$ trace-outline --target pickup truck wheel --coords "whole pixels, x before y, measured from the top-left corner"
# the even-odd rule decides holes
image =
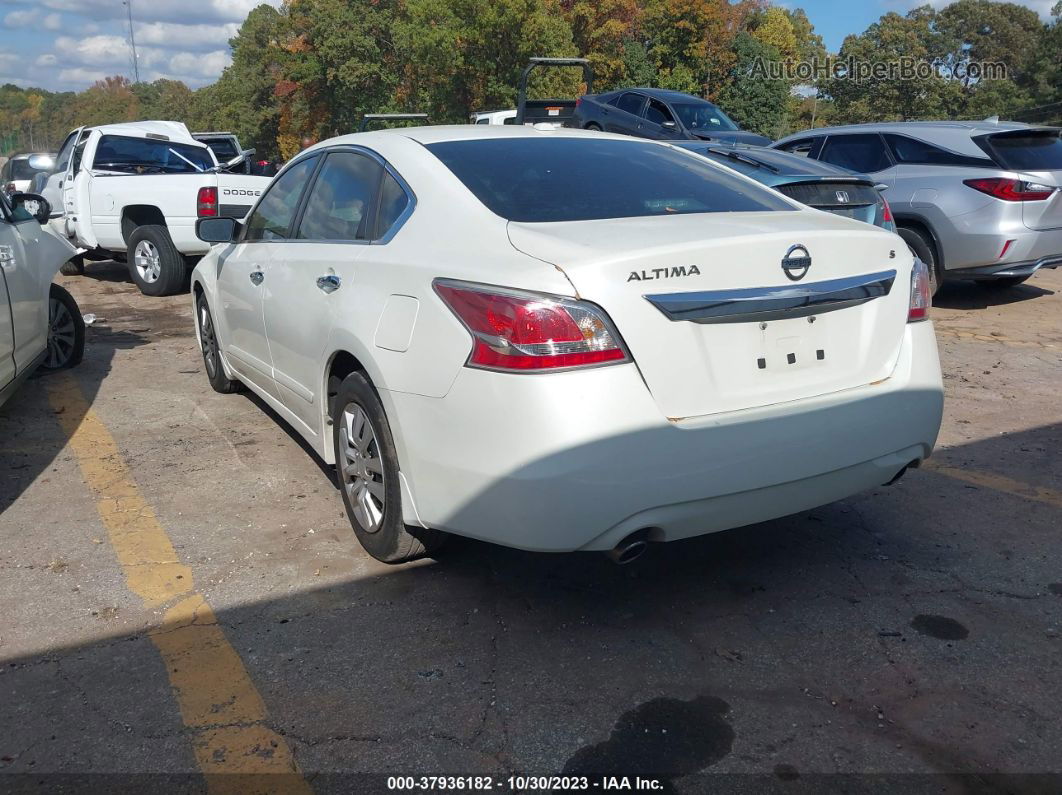
[[[69,260],[61,266],[60,271],[63,275],[72,276],[83,275],[85,271],[85,262],[83,256],[77,255]]]
[[[143,294],[151,296],[164,296],[179,293],[185,288],[188,275],[188,268],[184,258],[174,245],[167,228],[159,225],[143,225],[137,227],[129,237],[128,246],[128,263],[131,276]]]
[[[333,405],[333,439],[338,480],[345,509],[355,534],[364,549],[373,557],[385,563],[401,563],[429,554],[441,546],[446,536],[443,532],[404,525],[397,455],[384,409],[371,384],[361,373],[356,372],[347,376],[341,383]]]
[[[85,346],[85,325],[79,308],[74,298],[61,285],[51,284],[49,296],[49,327],[47,341],[47,356],[41,367],[46,370],[59,370],[75,366],[82,360]]]

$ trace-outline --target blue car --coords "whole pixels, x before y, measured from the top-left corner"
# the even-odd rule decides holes
[[[762,147],[737,144],[719,144],[689,141],[675,142],[674,146],[686,149],[733,169],[784,194],[790,198],[814,208],[873,224],[894,232],[896,227],[888,204],[873,180],[868,176],[799,155]]]

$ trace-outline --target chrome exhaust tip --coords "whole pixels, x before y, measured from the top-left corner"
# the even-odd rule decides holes
[[[633,562],[642,556],[649,546],[643,533],[640,531],[624,539],[615,548],[606,552],[606,556],[614,563],[618,565],[625,565]]]

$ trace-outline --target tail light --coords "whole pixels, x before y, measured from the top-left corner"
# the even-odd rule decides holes
[[[434,285],[435,290],[473,336],[473,349],[466,365],[472,367],[495,370],[523,372],[564,369],[631,361],[609,319],[600,308],[585,302],[500,288],[438,280]]]
[[[998,199],[1015,202],[1026,201],[1035,201],[1047,199],[1053,194],[1055,188],[1047,185],[1032,183],[1012,178],[993,177],[964,180],[964,184],[976,190]]]
[[[880,196],[882,204],[882,226],[891,231],[896,231],[895,221],[889,204],[884,196]]]
[[[197,216],[201,218],[204,217],[216,217],[219,215],[218,194],[216,187],[203,187],[199,189],[197,199]]]
[[[916,322],[928,319],[932,301],[932,297],[929,270],[925,263],[916,257],[912,269],[911,278],[908,322]]]

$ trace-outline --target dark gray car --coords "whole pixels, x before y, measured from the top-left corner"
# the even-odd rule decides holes
[[[764,146],[770,143],[770,139],[752,132],[743,130],[719,108],[711,102],[682,92],[651,88],[630,88],[599,94],[587,94],[578,99],[574,113],[567,126],[591,130],[598,130],[659,140],[699,140],[741,143]]]

